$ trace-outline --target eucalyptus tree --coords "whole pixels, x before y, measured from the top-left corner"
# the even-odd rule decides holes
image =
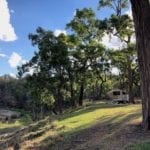
[[[116,14],[116,16],[120,16],[122,13],[122,11],[128,7],[129,1],[127,0],[99,0],[99,3],[98,8],[107,7],[113,9],[113,10]]]
[[[133,63],[136,56],[135,46],[134,48],[132,42],[132,38],[134,34],[134,32],[133,23],[131,19],[128,15],[124,15],[118,16],[112,15],[110,19],[110,24],[112,25],[108,25],[112,28],[116,30],[113,34],[114,35],[118,37],[125,45],[125,48],[122,48],[122,51],[126,51],[121,54],[125,53],[124,58],[126,61],[127,67],[126,65],[127,71],[128,86],[129,98],[129,102],[134,103],[133,90],[133,82],[132,67],[132,63]]]
[[[43,99],[43,94],[45,97],[48,92],[52,94],[51,95],[47,95],[50,99],[51,96],[53,102],[53,96],[55,100],[55,106],[61,114],[62,110],[62,106],[63,96],[62,90],[64,87],[67,81],[66,69],[68,65],[69,61],[68,60],[68,48],[66,44],[66,36],[62,34],[57,37],[55,36],[53,32],[49,31],[47,31],[39,27],[36,31],[35,35],[34,33],[29,35],[29,39],[31,40],[32,44],[38,48],[38,50],[32,58],[28,63],[23,65],[19,70],[20,74],[28,72],[29,68],[33,70],[33,74],[30,77],[28,81],[31,83],[30,87],[32,87],[34,93],[36,90],[35,96],[38,96],[39,101],[41,97],[41,94]],[[45,98],[46,100],[42,101],[48,103],[47,99]]]
[[[81,10],[77,9],[74,18],[67,24],[67,28],[70,29],[77,41],[73,48],[74,50],[72,54],[73,54],[75,69],[76,67],[77,74],[76,74],[78,82],[80,86],[79,99],[79,105],[81,106],[83,103],[83,99],[85,86],[86,80],[88,77],[87,75],[90,69],[92,69],[92,66],[97,64],[99,62],[93,61],[96,60],[101,59],[102,53],[103,51],[104,53],[104,48],[100,43],[100,41],[103,35],[103,30],[98,28],[101,23],[99,20],[96,20],[95,15],[95,14],[91,8],[85,8]],[[93,63],[97,62],[94,65]]]
[[[111,7],[114,11],[114,12],[107,21],[107,32],[110,34],[114,34],[112,35],[118,37],[123,44],[122,51],[125,51],[125,53],[124,52],[121,54],[125,54],[124,56],[125,61],[127,65],[123,64],[126,66],[127,70],[127,78],[129,97],[129,102],[134,103],[133,84],[133,78],[134,78],[132,73],[133,67],[132,63],[133,63],[136,56],[136,52],[135,49],[132,45],[132,48],[131,46],[134,41],[133,42],[134,34],[134,28],[132,19],[127,14],[123,14],[123,12],[122,10],[128,7],[128,0],[114,0],[116,1],[110,0],[100,0],[99,3],[100,8],[103,7]],[[121,62],[123,61],[121,60],[120,60]],[[134,50],[132,49],[134,48]],[[134,53],[132,52],[134,51]]]
[[[77,59],[73,56],[76,54],[76,50],[75,48],[77,44],[78,46],[79,41],[74,34],[69,34],[71,35],[67,35],[67,41],[66,41],[68,48],[68,57],[69,61],[68,65],[66,69],[68,77],[69,84],[70,88],[70,93],[71,103],[72,107],[76,107],[77,105],[77,99],[76,101],[77,97],[78,90],[77,86],[78,88],[77,79],[78,78],[77,75],[78,75],[77,72],[78,68],[77,67]]]
[[[150,88],[149,89],[150,83],[150,68],[149,66],[150,62],[149,56],[150,58],[150,44],[149,40],[150,30],[150,7],[150,1],[148,0],[139,1],[137,0],[130,0],[131,3],[133,16],[136,36],[136,47],[138,55],[139,70],[140,72],[141,85],[143,109],[143,125],[145,129],[150,129]],[[114,4],[118,1],[110,0],[100,0],[100,5],[101,3],[104,4],[100,6],[108,6],[109,4],[109,7],[116,6],[118,5]],[[117,0],[121,3],[126,0]]]
[[[120,84],[120,88],[124,89],[128,89],[129,93],[129,98],[130,102],[134,103],[134,92],[133,88],[134,86],[139,87],[138,83],[139,83],[137,76],[138,75],[136,71],[135,73],[135,69],[137,71],[138,66],[137,63],[137,58],[135,48],[135,44],[128,44],[126,48],[119,50],[111,51],[109,55],[110,55],[111,63],[112,61],[112,66],[116,67],[120,70],[119,77]]]
[[[92,79],[94,84],[94,86],[96,90],[95,94],[97,95],[92,95],[96,98],[94,99],[98,99],[102,98],[102,95],[104,91],[104,86],[107,81],[107,77],[109,73],[110,69],[110,58],[108,57],[108,53],[109,51],[102,45],[98,44],[94,44],[95,48],[95,49],[99,50],[95,53],[95,56],[93,51],[93,58],[91,60],[91,66],[90,70],[92,75]]]
[[[140,1],[136,0],[130,0],[132,6],[132,10],[133,14],[134,22],[136,33],[136,38],[137,44],[136,44],[138,55],[139,68],[140,72],[141,84],[142,93],[143,111],[143,124],[144,128],[149,130],[150,128],[150,88],[150,20],[150,1],[148,0],[144,0]]]

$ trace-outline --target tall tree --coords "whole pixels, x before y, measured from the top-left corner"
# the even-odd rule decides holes
[[[124,45],[126,45],[128,52],[129,53],[131,54],[133,52],[130,52],[131,50],[130,46],[132,42],[132,38],[134,34],[133,22],[131,18],[128,15],[122,14],[122,9],[124,9],[128,7],[128,0],[100,0],[99,3],[99,7],[109,7],[113,9],[114,10],[114,14],[110,15],[112,16],[105,22],[108,24],[107,27],[108,32],[114,36],[118,37]],[[130,103],[134,103],[133,85],[132,65],[132,62],[133,60],[131,55],[126,57],[127,61],[127,72],[128,78],[127,76],[128,81],[128,85],[129,101]]]
[[[129,101],[130,103],[134,103],[134,95],[133,88],[135,81],[135,75],[134,71],[137,67],[137,63],[136,61],[137,57],[136,55],[135,44],[128,44],[127,47],[120,50],[110,51],[110,56],[112,64],[113,67],[117,67],[120,71],[119,75],[120,77],[120,88],[123,88],[128,89],[129,95]]]
[[[149,131],[150,127],[150,1],[148,0],[130,0],[132,5],[132,10],[133,14],[134,22],[136,33],[136,37],[138,57],[139,66],[141,81],[142,96],[143,110],[143,126],[146,130],[148,129]]]
[[[95,14],[91,8],[85,8],[81,10],[77,9],[76,12],[76,14],[69,24],[67,24],[67,26],[74,34],[78,42],[75,46],[74,49],[73,57],[75,58],[75,65],[77,69],[78,82],[80,86],[79,99],[79,105],[82,106],[83,102],[83,98],[85,86],[85,84],[87,76],[86,76],[88,71],[90,68],[93,62],[93,60],[100,59],[100,57],[104,48],[99,42],[102,36],[104,31],[99,29],[97,26],[100,24],[100,21],[96,20],[95,15]]]
[[[46,94],[48,89],[49,93],[52,93],[55,98],[55,105],[60,113],[62,112],[62,106],[63,98],[62,89],[64,88],[66,81],[66,69],[68,66],[68,48],[66,44],[66,39],[65,35],[62,34],[57,37],[51,31],[47,31],[39,27],[36,31],[35,35],[34,33],[29,35],[29,39],[31,39],[33,45],[35,45],[38,47],[38,51],[28,63],[24,65],[19,69],[21,71],[18,73],[26,73],[31,67],[33,70],[33,76],[32,74],[28,81],[31,83],[33,91],[37,93],[33,94],[40,100],[41,95],[42,93],[45,97],[45,92]],[[52,97],[50,96],[48,95],[48,97]],[[46,102],[47,104],[47,99]]]
[[[121,50],[126,52],[121,53],[126,55],[125,56],[127,67],[127,74],[128,84],[129,100],[130,103],[134,103],[133,86],[133,82],[132,67],[132,63],[134,59],[133,58],[133,54],[136,54],[135,49],[132,43],[132,38],[134,34],[133,23],[131,19],[128,15],[124,15],[118,16],[112,15],[110,19],[111,25],[108,26],[110,26],[116,30],[113,34],[119,38],[120,40],[126,44],[126,48],[124,48]],[[128,54],[128,55],[125,54],[129,53]]]

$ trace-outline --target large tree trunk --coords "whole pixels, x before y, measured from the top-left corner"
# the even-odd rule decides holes
[[[143,126],[146,130],[150,129],[150,1],[148,0],[130,0],[132,5],[132,9],[135,26],[136,34],[137,47],[138,55],[139,66],[141,81],[142,100],[143,112]]]

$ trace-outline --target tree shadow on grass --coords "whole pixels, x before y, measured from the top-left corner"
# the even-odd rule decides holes
[[[126,115],[124,114],[115,115],[111,116],[108,114],[99,118],[97,118],[95,123],[95,125],[93,121],[92,126],[88,123],[85,123],[74,128],[69,130],[64,126],[62,129],[61,127],[56,129],[54,127],[54,131],[56,131],[58,134],[54,137],[52,137],[49,135],[42,140],[41,142],[36,144],[33,148],[33,149],[40,150],[48,150],[54,147],[54,149],[57,143],[60,149],[61,150],[62,150],[62,146],[67,144],[74,140],[76,137],[77,136],[81,136],[83,133],[84,139],[85,137],[89,138],[88,131],[93,133],[93,134],[97,132],[102,129],[104,127],[108,129],[108,131],[112,131],[117,128],[120,124],[124,124],[126,122],[131,119],[138,118],[141,114],[139,113],[138,115],[135,111],[135,113]],[[36,123],[31,127],[29,124],[28,128],[30,129],[25,132],[21,133],[19,133],[19,136],[21,136],[21,142],[23,141],[35,139],[40,136],[41,136],[48,131],[53,130],[53,129],[48,128],[44,128],[46,127],[46,124],[52,124],[52,121],[50,120],[45,120],[47,121],[40,122],[40,121]],[[66,119],[84,114],[95,111],[101,109],[112,109],[122,107],[127,108],[125,107],[129,105],[121,105],[103,104],[97,104],[82,108],[76,110],[76,111],[65,114],[60,117],[57,117],[53,119],[55,120],[62,121]],[[84,133],[88,132],[87,133],[87,134]],[[54,144],[54,146],[51,145]]]
[[[3,134],[9,133],[14,131],[20,128],[18,127],[8,127],[0,129],[0,136]]]
[[[95,135],[97,133],[102,134],[101,139],[101,140],[106,141],[107,141],[108,135],[111,131],[112,135],[111,133],[112,139],[114,135],[115,136],[120,129],[122,125],[126,125],[124,124],[130,121],[130,120],[137,119],[141,116],[141,113],[137,113],[136,115],[135,113],[131,114],[122,116],[121,114],[113,117],[109,116],[99,118],[99,121],[93,125],[85,124],[77,127],[71,130],[67,131],[60,131],[60,134],[52,140],[52,138],[48,137],[47,137],[35,148],[42,150],[50,150],[48,149],[55,150],[62,150],[74,148],[75,150],[76,145],[81,144],[85,142],[90,140],[94,134]],[[51,139],[51,141],[48,140]]]
[[[29,125],[25,124],[23,125],[25,126],[17,127],[12,127],[4,128],[0,130],[0,133],[3,133],[1,134],[0,135],[0,150],[8,149],[6,148],[11,145],[15,145],[16,141],[17,143],[21,143],[27,140],[31,140],[38,137],[43,135],[47,130],[50,130],[48,129],[52,127],[46,128],[45,126],[51,121],[49,117],[48,117],[44,119],[33,123]],[[22,119],[23,123],[25,123],[24,120],[23,121]]]

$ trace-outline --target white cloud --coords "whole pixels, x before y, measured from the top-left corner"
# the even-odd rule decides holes
[[[22,56],[15,52],[13,52],[10,57],[8,61],[8,62],[10,66],[10,67],[15,68],[19,65],[23,64],[27,62],[26,60],[22,59]]]
[[[132,13],[131,7],[123,14],[127,14],[130,18],[133,18]]]
[[[33,68],[29,68],[29,70],[27,74],[32,75],[33,75],[33,74],[35,71],[35,69]]]
[[[21,63],[24,64],[28,63],[27,62],[27,60],[22,59]]]
[[[0,40],[5,41],[13,41],[17,39],[17,35],[16,35],[13,27],[11,23],[10,22],[10,12],[8,6],[7,0],[0,0]]]
[[[131,37],[131,42],[134,43],[136,42],[136,37],[134,33]]]
[[[16,74],[12,73],[9,73],[10,76],[14,78],[17,78]]]
[[[126,46],[127,45],[123,42],[117,37],[112,34],[110,35],[105,33],[105,34],[102,39],[102,43],[108,48],[113,49],[120,49]]]
[[[26,71],[25,74],[22,76],[32,75],[34,75],[32,74],[36,72],[37,74],[38,71],[36,67],[34,66],[32,67],[28,67],[27,73]]]
[[[76,16],[76,11],[77,13],[76,9],[73,13],[73,17]]]
[[[113,67],[111,70],[111,73],[114,75],[119,75],[119,69],[117,67]]]
[[[107,34],[105,33],[102,39],[102,43],[108,48],[113,49],[119,49],[123,48],[127,46],[126,43],[121,41],[118,37],[113,35],[114,34],[109,35],[111,34]],[[131,7],[125,12],[123,13],[126,14],[130,16],[132,20],[133,16],[132,18],[132,12]],[[135,43],[136,40],[135,35],[134,33],[131,37],[131,42],[134,43]],[[115,34],[115,31],[114,32]]]
[[[15,52],[13,52],[8,61],[8,62],[12,68],[16,68],[21,62],[22,61],[22,57],[18,54]]]
[[[0,53],[0,57],[2,58],[6,57],[6,54],[2,53]]]
[[[67,35],[67,34],[66,30],[64,30],[56,29],[54,32],[54,34],[56,37],[63,33],[63,34]]]

